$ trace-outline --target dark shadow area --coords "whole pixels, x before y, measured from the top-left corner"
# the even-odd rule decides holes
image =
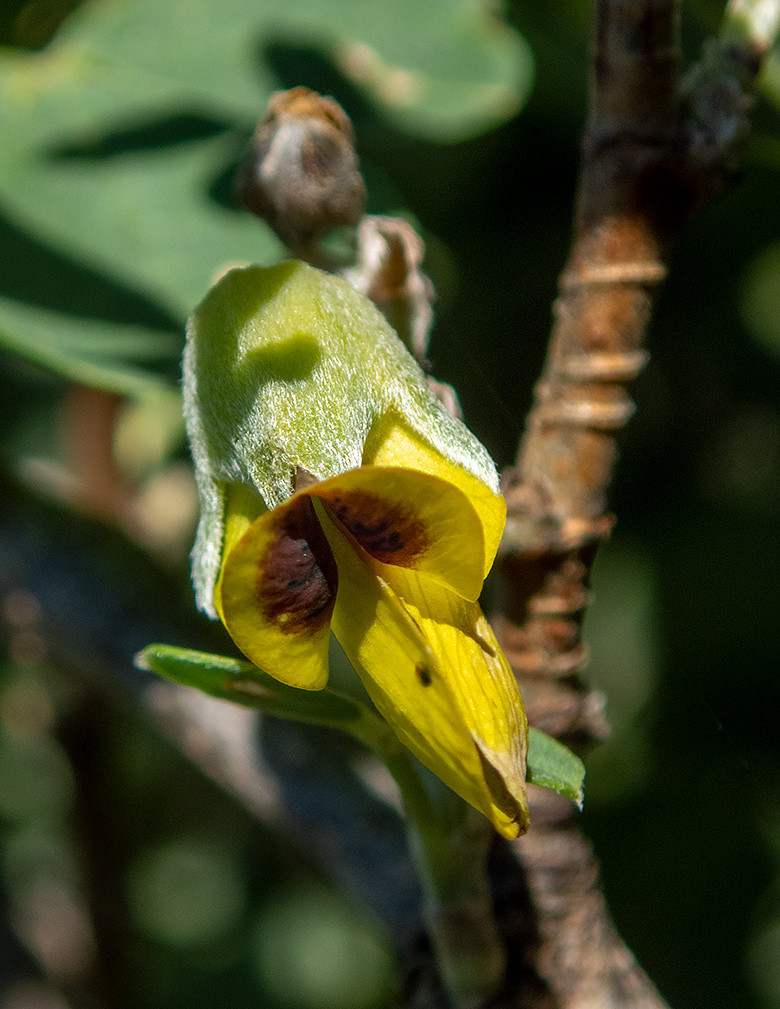
[[[196,113],[180,112],[116,130],[108,130],[98,137],[91,136],[82,142],[73,142],[50,149],[47,156],[55,162],[99,162],[122,156],[163,150],[231,133],[235,137],[234,150],[207,190],[208,197],[225,209],[239,211],[240,207],[234,193],[234,180],[237,169],[251,136],[251,131],[226,121]],[[259,116],[264,110],[258,109]]]
[[[0,888],[0,993],[7,993],[13,984],[29,984],[34,981],[42,982],[42,972],[19,939],[12,921],[13,913],[8,896]]]
[[[289,338],[255,349],[251,355],[253,362],[276,381],[285,382],[302,381],[309,377],[319,363],[321,356],[320,345],[308,332],[297,332],[291,334]]]
[[[173,147],[213,137],[231,129],[231,124],[206,116],[190,113],[177,113],[104,134],[97,138],[91,138],[81,143],[71,143],[49,150],[49,157],[53,160],[99,161],[123,155]]]
[[[91,136],[82,142],[68,143],[49,150],[48,157],[55,162],[100,162],[127,155],[149,153],[209,139],[229,133],[234,140],[232,153],[217,172],[207,190],[208,198],[223,208],[240,213],[241,209],[234,191],[234,181],[237,170],[251,137],[252,131],[229,122],[200,114],[181,112],[139,123],[134,126],[115,130],[108,130],[98,137]],[[258,116],[263,115],[264,109],[258,108]]]
[[[0,5],[0,45],[35,50],[43,48],[51,39],[64,19],[74,10],[81,5],[81,0],[4,0]]]
[[[181,322],[159,305],[108,277],[62,254],[19,228],[0,214],[0,295],[12,298],[38,308],[120,324],[131,324],[178,333],[182,330]]]

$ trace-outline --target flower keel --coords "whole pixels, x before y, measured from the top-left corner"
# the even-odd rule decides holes
[[[418,573],[381,564],[365,556],[346,531],[322,520],[340,572],[339,591],[333,617],[332,629],[377,707],[406,746],[458,794],[488,817],[501,835],[513,839],[528,828],[528,813],[525,795],[527,728],[518,686],[479,606]]]
[[[463,492],[435,476],[395,467],[365,467],[302,489],[286,503],[254,520],[226,555],[217,590],[216,605],[232,637],[250,659],[284,684],[317,690],[327,683],[327,638],[332,628],[378,709],[401,741],[456,792],[486,815],[504,836],[514,837],[528,825],[524,786],[526,725],[516,682],[474,597],[479,593],[485,559],[481,521]],[[228,529],[247,523],[246,506],[237,521],[228,515]]]

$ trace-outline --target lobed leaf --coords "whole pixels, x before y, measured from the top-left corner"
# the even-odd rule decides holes
[[[524,40],[477,0],[433,0],[425,5],[406,0],[390,5],[378,0],[273,0],[259,5],[252,0],[189,0],[185,9],[175,0],[96,0],[72,13],[50,44],[35,53],[0,52],[0,174],[0,228],[22,235],[33,254],[25,267],[31,274],[26,323],[0,312],[4,345],[65,375],[108,388],[140,392],[137,354],[126,353],[112,327],[134,323],[121,299],[103,306],[99,315],[106,344],[115,343],[92,372],[84,364],[87,354],[74,348],[70,331],[91,314],[65,295],[56,313],[47,313],[46,294],[58,269],[56,257],[92,272],[98,285],[123,289],[177,325],[227,265],[276,261],[282,254],[277,239],[249,215],[236,212],[230,193],[232,172],[256,120],[279,83],[272,65],[281,52],[317,51],[369,98],[379,115],[426,137],[453,141],[480,133],[515,113],[528,91],[531,60]],[[18,298],[18,253],[0,240],[0,294]],[[156,382],[174,370],[180,351],[168,344],[166,359],[147,360],[142,367]],[[57,352],[45,351],[50,339]]]

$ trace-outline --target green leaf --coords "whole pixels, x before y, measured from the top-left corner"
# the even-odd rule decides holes
[[[364,705],[329,688],[317,691],[302,690],[280,683],[249,662],[218,655],[162,644],[151,644],[135,657],[136,666],[156,673],[185,686],[193,687],[211,696],[256,709],[273,716],[340,729],[373,746],[390,731],[379,717]]]
[[[532,727],[529,730],[529,744],[527,780],[534,785],[552,789],[582,806],[585,769],[580,759],[555,739]]]
[[[392,5],[380,0],[269,0],[261,5],[252,0],[189,0],[185,8],[175,0],[95,0],[72,13],[50,44],[37,53],[0,52],[0,205],[8,223],[0,226],[0,295],[24,299],[23,313],[6,304],[0,312],[4,345],[72,378],[113,389],[142,392],[144,373],[157,385],[175,371],[179,350],[170,339],[156,356],[127,346],[128,326],[139,323],[138,313],[168,319],[175,329],[227,265],[274,262],[283,256],[278,240],[257,220],[230,207],[230,178],[254,123],[278,83],[269,56],[315,49],[368,98],[376,113],[400,127],[439,140],[459,140],[491,128],[519,109],[531,82],[531,58],[522,37],[491,15],[482,0],[400,0]],[[54,307],[49,296],[64,263],[94,281],[96,306],[65,290]],[[3,227],[24,238],[30,255],[21,269],[16,245],[2,241]],[[73,343],[80,326],[98,346],[93,350]]]

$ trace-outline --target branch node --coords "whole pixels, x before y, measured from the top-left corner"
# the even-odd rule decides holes
[[[597,353],[579,353],[568,356],[560,365],[559,373],[566,380],[577,382],[615,383],[626,383],[634,380],[649,360],[649,354],[644,350]]]
[[[608,263],[583,267],[576,270],[569,269],[560,276],[559,285],[562,293],[581,287],[618,284],[632,284],[647,285],[660,283],[667,276],[667,267],[656,261],[640,261],[636,262]]]
[[[564,425],[604,431],[612,431],[623,427],[633,415],[635,411],[635,404],[626,394],[621,392],[616,399],[605,401],[587,398],[565,400],[552,396],[545,402],[545,389],[540,386],[538,403],[534,423],[543,426]]]

